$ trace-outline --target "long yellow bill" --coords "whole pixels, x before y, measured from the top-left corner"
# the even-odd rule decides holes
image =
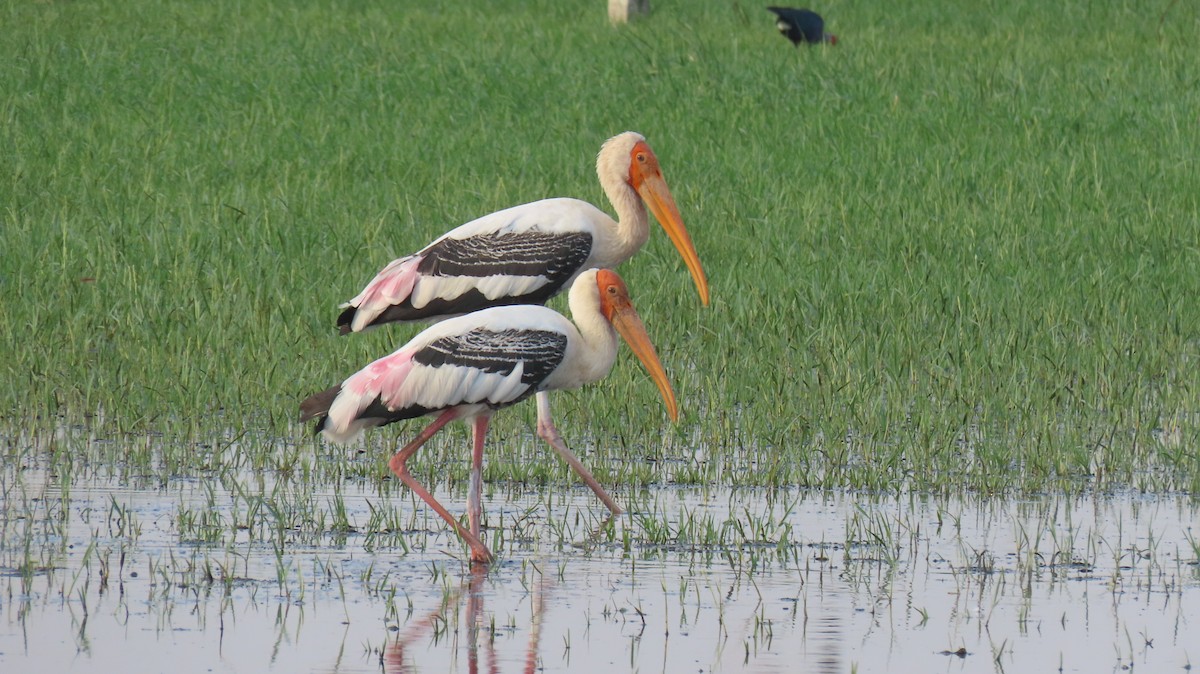
[[[597,281],[600,291],[602,311],[641,362],[658,388],[666,406],[669,417],[674,422],[678,420],[678,409],[676,399],[666,374],[642,321],[633,306],[624,283],[616,273],[610,270],[602,269],[597,274]]]
[[[703,305],[707,306],[710,298],[708,284],[696,250],[684,226],[683,221],[672,195],[662,174],[656,157],[644,141],[634,145],[631,160],[631,183],[670,238],[682,257],[695,283]]]

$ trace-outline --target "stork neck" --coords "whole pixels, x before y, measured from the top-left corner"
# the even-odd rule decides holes
[[[597,306],[590,302],[582,302],[573,297],[570,303],[573,320],[580,334],[584,356],[580,361],[581,369],[580,375],[586,384],[603,378],[611,369],[615,362],[618,348],[616,331],[600,312]]]
[[[637,192],[626,181],[618,179],[602,179],[602,186],[617,216],[616,238],[618,251],[614,251],[615,259],[607,264],[614,266],[626,260],[645,244],[649,237],[649,221],[646,207]]]

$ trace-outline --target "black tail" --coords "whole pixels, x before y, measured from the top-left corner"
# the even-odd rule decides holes
[[[345,335],[351,333],[351,325],[357,311],[357,307],[349,306],[338,316],[336,324],[339,330],[339,335]]]
[[[300,403],[300,421],[304,422],[320,416],[314,428],[314,434],[318,434],[323,429],[328,412],[334,400],[340,392],[342,386],[338,385],[310,396]]]

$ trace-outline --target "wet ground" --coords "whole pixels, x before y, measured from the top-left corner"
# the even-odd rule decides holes
[[[502,560],[486,571],[473,572],[459,561],[464,550],[435,518],[418,512],[410,529],[373,537],[364,527],[381,507],[417,510],[411,499],[348,491],[316,496],[352,525],[336,535],[305,536],[302,527],[273,539],[246,525],[202,541],[179,535],[195,506],[217,503],[214,522],[243,517],[236,497],[192,480],[142,490],[75,484],[65,493],[43,474],[6,472],[0,562],[0,670],[7,672],[380,672],[880,672],[1186,671],[1200,659],[1200,579],[1197,506],[1188,496],[1048,497],[1030,500],[890,498],[861,494],[668,489],[618,494],[631,513],[606,523],[603,509],[584,488],[492,493],[485,503],[490,537]],[[440,494],[453,511],[462,511],[462,494]]]

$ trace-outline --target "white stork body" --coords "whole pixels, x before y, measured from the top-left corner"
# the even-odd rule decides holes
[[[569,286],[586,269],[615,267],[637,253],[649,237],[647,204],[680,251],[706,305],[708,301],[708,285],[696,254],[655,156],[640,134],[628,131],[606,141],[597,158],[597,176],[617,215],[616,220],[591,204],[576,199],[560,198],[541,200],[492,213],[455,228],[415,254],[392,261],[354,298],[345,304],[337,322],[342,333],[357,332],[389,322],[439,319],[493,306],[513,304],[541,304]]]
[[[436,415],[435,421],[390,460],[394,472],[458,531],[471,547],[474,561],[490,561],[491,554],[479,539],[480,475],[484,437],[492,413],[542,391],[580,387],[606,376],[615,361],[619,331],[658,384],[673,420],[677,417],[674,395],[621,279],[612,271],[591,269],[580,274],[569,295],[573,322],[543,306],[496,307],[439,322],[423,331],[394,353],[375,361],[338,385],[301,402],[302,420],[319,417],[316,430],[337,443],[352,440],[367,428],[426,415]],[[471,528],[468,532],[409,475],[404,463],[427,439],[455,418],[474,424],[474,455],[468,512]],[[556,434],[550,443],[614,512],[621,511]]]
[[[522,305],[491,308],[449,319],[430,326],[392,354],[376,360],[343,382],[320,431],[328,440],[344,443],[354,440],[366,428],[454,408],[458,419],[470,419],[519,402],[541,390],[576,388],[604,377],[616,360],[616,337],[610,325],[596,312],[576,316],[582,331],[560,314],[543,306]],[[371,408],[381,404],[387,411]]]
[[[483,308],[513,304],[541,304],[571,285],[585,269],[616,267],[646,242],[649,232],[643,213],[642,225],[621,228],[609,216],[587,202],[569,198],[554,198],[533,202],[492,213],[455,228],[415,254],[392,261],[346,306],[348,322],[341,324],[343,332],[356,332],[388,322],[426,320],[465,314]]]
[[[709,300],[707,279],[654,153],[640,134],[626,131],[605,141],[596,159],[596,170],[599,181],[617,216],[616,220],[589,203],[569,198],[546,199],[502,210],[461,225],[414,254],[391,262],[355,297],[344,305],[337,322],[342,334],[362,331],[385,323],[438,320],[496,306],[541,304],[568,287],[587,269],[616,267],[637,252],[649,238],[648,206],[682,256],[705,306]],[[537,434],[555,447],[565,446],[552,419],[546,388],[537,392]],[[615,514],[621,510],[601,489],[597,493]]]

